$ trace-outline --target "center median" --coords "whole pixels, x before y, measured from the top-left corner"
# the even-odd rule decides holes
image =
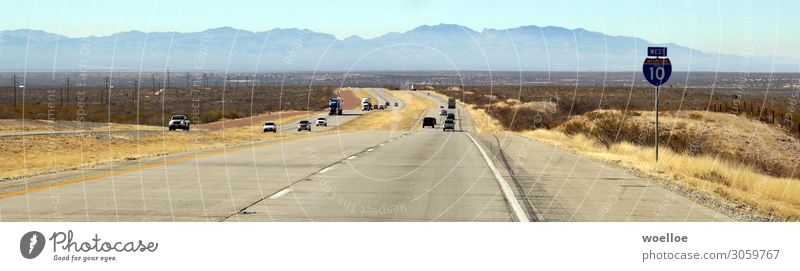
[[[402,100],[405,106],[398,110],[393,110],[377,111],[367,114],[344,125],[341,129],[345,131],[364,130],[411,130],[416,123],[419,117],[423,112],[431,108],[435,108],[437,106],[431,101],[404,91],[391,91],[390,94]]]

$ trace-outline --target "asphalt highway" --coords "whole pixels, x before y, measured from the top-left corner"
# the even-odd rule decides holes
[[[374,131],[341,132],[332,128],[362,116],[363,112],[348,110],[343,116],[310,116],[309,121],[324,117],[328,119],[329,127],[314,127],[303,136],[198,152],[186,153],[70,171],[0,183],[0,221],[372,221],[727,221],[726,216],[617,168],[510,133],[491,135],[477,133],[468,114],[461,105],[449,110],[457,115],[456,132],[445,132],[439,127],[392,132]],[[447,104],[443,97],[425,92],[414,92],[435,102],[437,106],[426,111],[425,116],[440,118],[438,106]],[[386,90],[373,88],[370,93],[381,102],[401,102]],[[281,125],[280,132],[297,133],[296,125]]]

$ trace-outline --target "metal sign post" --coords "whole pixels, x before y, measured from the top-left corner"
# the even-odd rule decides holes
[[[655,156],[657,162],[658,160],[658,148],[659,144],[658,121],[659,99],[660,85],[661,85],[667,82],[671,74],[672,69],[670,60],[667,57],[667,47],[648,47],[648,58],[645,59],[643,66],[643,73],[647,81],[656,87],[655,94],[655,101],[654,105],[655,113]]]

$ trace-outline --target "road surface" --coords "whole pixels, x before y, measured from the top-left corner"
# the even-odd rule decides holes
[[[456,111],[458,132],[443,132],[440,127],[389,133],[382,131],[364,131],[342,132],[321,127],[303,136],[219,149],[125,162],[0,183],[0,221],[384,221],[724,221],[729,219],[721,214],[615,168],[512,134],[487,135],[476,133],[469,115],[459,106]],[[358,112],[348,111],[351,115],[330,117],[329,121],[336,125],[359,117]],[[446,104],[442,97],[415,91],[439,105]],[[380,90],[371,94],[378,99],[395,99],[388,91]],[[438,117],[438,106],[425,112],[426,116]],[[282,127],[282,132],[298,132],[292,127]]]

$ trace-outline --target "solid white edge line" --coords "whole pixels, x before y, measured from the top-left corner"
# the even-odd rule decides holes
[[[278,198],[285,195],[286,194],[292,191],[291,187],[287,187],[289,188],[284,189],[269,197],[269,199],[273,199]]]
[[[504,179],[487,154],[480,145],[470,134],[471,133],[466,133],[468,136],[477,147],[479,151],[494,174],[496,180],[500,187],[503,194],[507,201],[511,206],[512,210],[519,222],[528,222],[530,221],[527,215],[523,210],[516,198],[514,193],[510,186],[505,179]]]

